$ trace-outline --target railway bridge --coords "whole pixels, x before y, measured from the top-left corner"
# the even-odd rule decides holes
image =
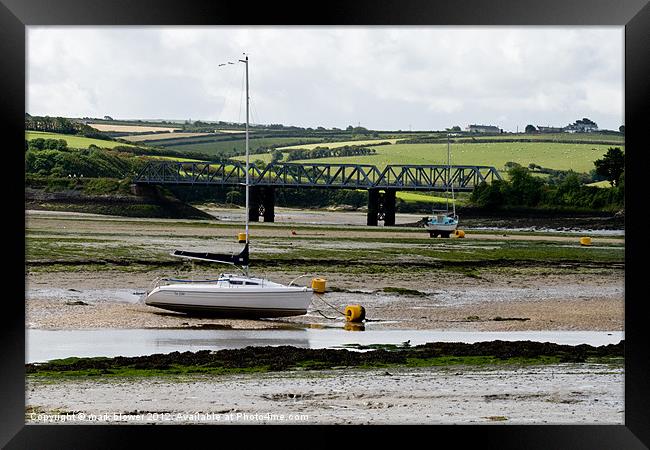
[[[457,192],[470,191],[483,181],[501,180],[501,176],[493,166],[452,165],[389,165],[383,168],[372,165],[354,164],[313,164],[281,163],[275,162],[259,168],[250,163],[249,168],[250,195],[248,212],[250,221],[259,221],[261,216],[265,222],[274,222],[275,188],[286,188],[359,189],[368,190],[368,202],[367,225],[376,226],[380,220],[386,226],[395,225],[396,191],[446,191],[452,189]],[[231,160],[222,162],[150,161],[137,175],[134,181],[137,189],[144,189],[148,185],[246,185],[246,167],[245,162]]]

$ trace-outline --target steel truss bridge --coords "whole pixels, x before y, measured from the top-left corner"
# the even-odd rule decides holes
[[[444,191],[452,188],[456,191],[472,191],[479,183],[502,179],[495,167],[460,165],[449,166],[443,165],[389,165],[382,169],[372,165],[352,164],[321,164],[271,163],[261,169],[250,163],[249,180],[251,186],[288,188],[295,187],[357,189]],[[152,161],[143,168],[133,181],[137,184],[217,185],[238,185],[245,184],[246,174],[245,162],[235,161],[207,163],[198,162]]]

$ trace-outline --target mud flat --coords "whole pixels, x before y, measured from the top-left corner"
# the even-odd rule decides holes
[[[623,368],[600,364],[580,364],[566,363],[546,366],[399,368],[355,370],[323,370],[300,372],[225,375],[221,376],[193,375],[169,377],[57,380],[47,378],[27,377],[25,423],[79,423],[237,424],[464,424],[624,424],[624,377]]]
[[[140,357],[72,358],[40,364],[27,364],[26,407],[25,418],[28,423],[241,423],[285,424],[290,423],[341,424],[507,423],[512,424],[541,423],[623,423],[623,342],[595,347],[587,345],[572,346],[524,341],[494,341],[470,344],[438,342],[415,346],[381,346],[359,347],[355,350],[309,349],[290,347],[247,347],[242,349],[158,354]]]
[[[236,329],[264,329],[281,327],[285,325],[332,326],[343,327],[344,319],[333,307],[340,311],[348,304],[363,304],[368,317],[376,321],[366,324],[374,329],[428,329],[494,331],[537,330],[624,330],[624,271],[620,269],[567,270],[546,272],[534,268],[515,272],[486,271],[477,276],[450,273],[443,270],[433,270],[411,274],[357,274],[353,276],[334,272],[322,272],[331,290],[322,297],[314,296],[308,315],[274,320],[247,320],[188,316],[147,306],[140,301],[141,295],[156,277],[165,274],[164,270],[129,272],[115,270],[62,272],[39,271],[28,274],[26,297],[26,324],[28,328],[51,329],[118,328],[187,328],[219,325]],[[266,271],[264,275],[281,282],[288,282],[301,273],[295,272]],[[211,272],[198,270],[193,274],[198,277],[215,275]]]

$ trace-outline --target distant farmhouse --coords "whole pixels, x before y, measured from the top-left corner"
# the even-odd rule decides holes
[[[572,124],[563,127],[537,126],[537,133],[560,133],[564,132],[575,133],[580,133],[593,132],[598,130],[598,127],[596,123],[587,118],[582,119],[577,121]]]
[[[496,126],[488,125],[479,125],[471,124],[466,127],[466,131],[470,132],[483,133],[502,133],[502,130]]]

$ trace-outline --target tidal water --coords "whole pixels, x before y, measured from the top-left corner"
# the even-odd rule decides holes
[[[363,331],[346,330],[342,328],[305,329],[280,330],[276,329],[254,330],[142,329],[104,329],[58,330],[26,329],[26,362],[38,362],[69,357],[124,356],[138,356],[159,353],[243,348],[249,346],[278,346],[287,345],[308,348],[342,348],[348,345],[401,344],[408,341],[411,346],[431,342],[462,342],[469,343],[498,340],[511,341],[526,340],[571,345],[586,344],[597,346],[617,343],[624,338],[624,333],[619,331],[523,331],[491,332],[428,330],[375,330],[367,328]]]

